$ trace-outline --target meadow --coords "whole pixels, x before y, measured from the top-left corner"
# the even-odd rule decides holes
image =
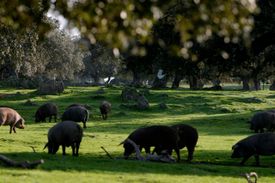
[[[253,171],[257,172],[259,176],[259,182],[274,182],[275,172],[275,161],[274,156],[260,157],[260,167],[255,167],[255,160],[252,156],[244,166],[239,166],[241,159],[231,159],[232,147],[238,140],[253,134],[247,122],[254,113],[258,111],[275,108],[275,93],[267,90],[246,92],[233,89],[229,87],[222,91],[208,91],[202,90],[194,91],[183,88],[176,90],[150,90],[150,94],[146,95],[150,103],[150,109],[142,111],[121,106],[121,88],[117,87],[104,88],[105,94],[99,96],[95,93],[100,87],[68,87],[63,94],[38,96],[34,90],[7,88],[0,88],[0,106],[9,106],[17,110],[26,121],[26,129],[18,129],[16,134],[9,134],[9,126],[0,126],[0,153],[17,161],[44,159],[45,163],[32,170],[6,167],[0,162],[0,182],[6,183],[25,182],[37,182],[41,183],[52,182],[74,182],[82,183],[89,182],[101,183],[118,182],[158,182],[162,183],[171,182],[175,183],[179,182],[192,183],[206,182],[228,183],[247,182],[240,174]],[[114,157],[122,157],[123,147],[117,145],[122,141],[134,130],[139,127],[157,124],[166,125],[178,124],[181,123],[188,124],[198,129],[199,138],[194,155],[194,160],[190,163],[186,162],[187,156],[186,148],[181,150],[181,162],[172,164],[119,159],[110,159],[101,148],[102,145]],[[53,102],[58,104],[60,116],[67,106],[73,103],[81,103],[91,105],[90,116],[79,151],[79,157],[72,157],[70,148],[66,148],[67,155],[63,157],[60,149],[56,155],[50,155],[43,148],[47,140],[47,131],[56,123],[34,123],[34,116],[36,109],[45,102]],[[102,120],[98,107],[102,100],[109,100],[112,104],[112,112],[107,120]],[[168,109],[162,109],[158,107],[161,102],[167,103]],[[26,105],[25,102],[29,99],[39,106]],[[31,147],[35,148],[35,153]]]

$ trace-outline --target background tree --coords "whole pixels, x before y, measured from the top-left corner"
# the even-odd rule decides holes
[[[0,58],[0,63],[1,79],[7,80],[7,78],[12,77],[18,80],[19,79],[26,78],[30,80],[35,78],[46,79],[73,79],[76,73],[84,68],[83,61],[83,53],[70,37],[61,31],[55,29],[51,32],[49,32],[43,41],[39,41],[36,27],[33,27],[33,30],[29,30],[25,32],[15,30],[9,27],[1,26],[0,29],[1,33],[0,38],[0,47],[1,51]]]
[[[10,28],[19,32],[23,31],[21,32],[32,30],[33,26],[36,25],[38,34],[42,37],[44,37],[45,33],[52,29],[51,28],[51,27],[46,20],[44,15],[49,9],[51,4],[51,0],[46,0],[24,1],[19,1],[17,0],[15,1],[4,0],[0,2],[0,24],[4,25]]]
[[[254,15],[255,25],[251,34],[252,39],[251,56],[250,63],[251,67],[250,72],[251,70],[251,78],[253,81],[255,90],[260,89],[260,80],[267,80],[271,73],[269,72],[270,68],[274,67],[274,60],[269,57],[273,51],[273,45],[275,45],[275,40],[274,36],[275,32],[275,2],[270,0],[264,1],[257,0],[257,5],[260,11],[259,13]]]
[[[13,76],[16,78],[23,77],[29,77],[33,76],[35,72],[37,72],[42,68],[36,67],[31,67],[37,65],[38,60],[37,59],[36,51],[38,44],[38,36],[35,31],[35,26],[32,31],[18,33],[17,31],[10,28],[2,25],[0,28],[0,51],[1,49],[0,60],[1,65],[0,69],[1,75],[1,79]]]
[[[259,81],[268,79],[270,75],[264,73],[268,69],[265,65],[272,65],[271,60],[267,61],[265,55],[269,55],[272,51],[271,47],[274,43],[274,4],[271,0],[254,2],[250,0],[239,1],[235,0],[218,1],[202,0],[142,1],[127,0],[122,2],[117,0],[107,1],[103,0],[83,1],[68,1],[62,0],[52,2],[48,0],[41,0],[34,2],[14,1],[8,5],[7,1],[0,2],[0,24],[6,26],[10,25],[10,29],[28,32],[35,26],[38,36],[49,30],[50,24],[44,16],[48,10],[57,11],[69,20],[69,26],[77,26],[80,32],[88,38],[93,45],[99,43],[112,49],[114,55],[118,56],[121,52],[125,59],[124,62],[128,69],[134,73],[133,81],[140,83],[141,77],[152,73],[156,76],[161,69],[166,77],[159,78],[155,76],[154,86],[166,86],[167,79],[173,77],[173,88],[178,87],[181,80],[187,78],[191,88],[199,88],[201,79],[210,80],[218,80],[219,76],[228,75],[238,76],[243,80],[244,86],[248,86],[248,81],[253,80],[255,89],[259,89]],[[28,69],[33,62],[29,61],[31,57],[43,57],[48,55],[39,54],[41,55],[24,55],[27,60],[15,65],[13,61],[5,62],[4,66],[8,64],[18,67],[26,74],[36,70]],[[94,78],[98,78],[97,73],[115,72],[111,63],[105,64],[97,58],[94,62],[97,67],[93,67]],[[44,68],[41,63],[38,71],[55,69],[49,65]],[[110,60],[107,53],[106,57],[102,56],[103,60]],[[63,78],[62,73],[57,73],[58,77]],[[49,41],[46,35],[44,45]],[[109,71],[101,69],[107,69],[107,65],[111,66]],[[33,45],[37,44],[41,42],[33,41]],[[81,67],[76,63],[76,70]],[[48,75],[52,76],[57,70]],[[69,78],[74,74],[68,73]],[[32,53],[30,50],[25,53]],[[258,14],[254,14],[258,10]],[[18,57],[14,54],[14,58]]]
[[[39,46],[37,51],[40,62],[43,66],[43,70],[39,74],[43,77],[53,80],[57,79],[60,80],[69,80],[75,78],[76,74],[79,74],[80,71],[84,69],[83,59],[84,55],[82,51],[76,43],[65,33],[57,29],[55,29],[47,34],[47,36],[43,42]]]
[[[205,0],[197,0],[149,1],[141,1],[127,0],[122,2],[117,0],[111,1],[80,1],[73,4],[65,0],[55,1],[55,8],[71,21],[72,24],[78,27],[81,32],[89,37],[93,43],[97,40],[106,42],[114,48],[128,49],[137,39],[143,43],[151,40],[150,32],[153,25],[168,10],[173,6],[173,11],[170,11],[177,19],[175,28],[180,32],[180,37],[182,42],[193,40],[206,41],[210,36],[214,32],[230,39],[236,35],[250,33],[252,23],[251,14],[255,9],[255,4],[248,0],[241,1],[233,0],[227,0],[222,3],[217,0],[213,1]],[[181,47],[186,49],[186,47]]]
[[[122,68],[122,65],[120,59],[114,57],[111,50],[98,43],[94,45],[90,43],[90,40],[85,38],[80,38],[82,39],[78,40],[78,44],[82,44],[82,46],[86,52],[85,56],[83,60],[85,67],[84,71],[81,73],[81,77],[88,79],[92,78],[95,83],[99,83],[100,79],[107,78],[109,79],[105,82],[107,83],[110,81],[111,77],[115,77]]]

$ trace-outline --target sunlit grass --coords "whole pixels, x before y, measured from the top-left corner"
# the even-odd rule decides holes
[[[255,171],[260,175],[260,182],[273,182],[275,161],[273,157],[260,157],[261,167],[254,167],[255,161],[252,157],[243,168],[239,166],[240,159],[230,159],[232,145],[242,138],[252,134],[248,127],[247,121],[255,111],[274,108],[275,104],[275,94],[269,90],[246,92],[233,90],[217,91],[193,91],[185,89],[173,90],[151,90],[147,97],[150,103],[150,109],[146,111],[135,110],[121,107],[120,88],[105,88],[104,100],[112,102],[112,111],[109,119],[105,121],[101,119],[98,107],[102,99],[94,97],[98,87],[68,87],[63,95],[55,95],[37,96],[33,90],[0,89],[0,105],[13,107],[26,119],[26,128],[22,130],[18,129],[16,134],[9,134],[9,126],[0,126],[0,153],[18,161],[27,160],[44,159],[45,163],[34,170],[26,170],[10,168],[0,165],[0,182],[105,182],[194,182],[219,182],[232,183],[246,181],[239,175],[244,172]],[[130,132],[139,127],[156,124],[169,125],[183,123],[189,124],[197,128],[199,133],[199,139],[192,164],[185,162],[187,155],[186,149],[181,150],[182,162],[175,164],[167,164],[148,162],[140,162],[132,160],[109,159],[101,148],[101,145],[105,147],[113,157],[122,157],[123,147],[117,145],[127,137]],[[47,131],[55,123],[34,123],[34,116],[37,106],[27,106],[23,104],[29,99],[39,105],[49,101],[58,104],[60,116],[65,108],[72,103],[83,103],[92,105],[91,116],[84,131],[84,136],[81,144],[79,157],[72,157],[70,148],[66,149],[68,155],[63,157],[60,149],[56,156],[50,155],[43,148],[47,140]],[[158,104],[162,102],[166,103],[169,108],[165,110],[159,109]],[[35,153],[30,146],[35,147]]]

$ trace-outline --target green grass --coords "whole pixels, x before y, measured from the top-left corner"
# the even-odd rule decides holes
[[[106,88],[104,98],[112,103],[112,111],[108,120],[104,121],[101,119],[98,107],[102,99],[93,97],[98,87],[68,87],[63,95],[55,95],[37,96],[33,90],[0,89],[0,105],[9,106],[17,110],[26,119],[26,128],[22,130],[18,129],[16,134],[9,134],[9,126],[0,126],[0,153],[18,161],[44,159],[45,163],[41,165],[36,169],[28,170],[6,167],[0,163],[0,182],[42,182],[117,182],[185,182],[189,183],[196,182],[221,182],[225,183],[246,182],[239,174],[246,172],[255,171],[259,174],[259,182],[274,182],[275,157],[260,157],[261,167],[255,167],[255,160],[251,157],[244,167],[239,166],[240,159],[231,159],[231,146],[241,139],[252,134],[246,123],[253,113],[259,110],[271,109],[275,104],[275,92],[268,91],[246,92],[233,90],[219,91],[193,91],[185,89],[173,90],[151,90],[147,97],[150,103],[150,110],[142,111],[120,107],[121,102],[120,98],[121,88]],[[189,124],[197,128],[199,133],[199,139],[192,163],[185,162],[187,155],[186,149],[181,149],[181,156],[183,160],[179,163],[171,164],[148,162],[141,162],[133,160],[109,159],[100,147],[104,146],[113,157],[122,157],[123,147],[117,145],[123,140],[136,128],[156,124],[168,125],[183,123]],[[55,123],[34,123],[34,116],[37,106],[25,106],[24,104],[29,98],[39,105],[49,101],[57,103],[60,115],[68,105],[74,103],[84,103],[92,106],[91,117],[87,124],[88,128],[84,130],[84,136],[81,144],[79,157],[71,157],[71,148],[66,148],[68,156],[62,156],[60,148],[56,155],[48,155],[46,150],[42,151],[47,139],[48,130]],[[164,110],[159,109],[158,104],[163,101],[168,105],[168,109]],[[30,146],[35,146],[36,153],[32,150]],[[161,95],[166,93],[168,97]]]

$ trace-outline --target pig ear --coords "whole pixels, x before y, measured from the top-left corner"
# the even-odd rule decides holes
[[[236,145],[232,146],[232,150],[233,150],[238,147],[238,144],[234,144]]]
[[[118,146],[119,146],[125,143],[127,141],[125,140],[121,142]]]
[[[20,119],[15,123],[23,123],[22,117],[21,119]]]
[[[22,118],[20,119],[16,122],[15,123],[14,125],[20,125],[20,122],[23,126],[23,122],[24,123]]]
[[[43,149],[44,150],[47,146],[48,148],[48,143],[46,143]]]
[[[25,123],[25,121],[22,117],[19,121],[20,122],[23,124]]]

